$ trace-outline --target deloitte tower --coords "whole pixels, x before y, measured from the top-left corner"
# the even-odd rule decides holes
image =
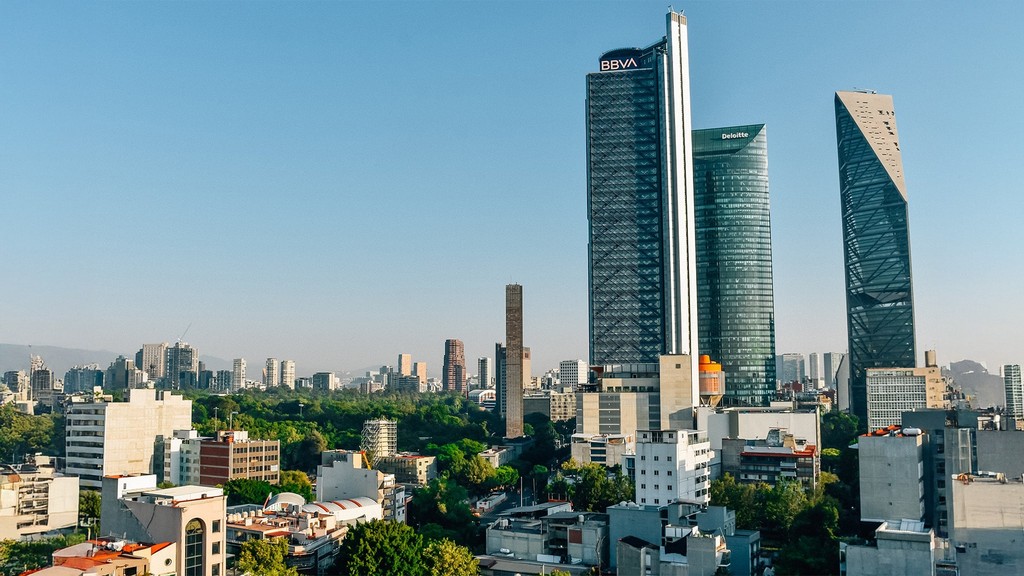
[[[588,171],[590,359],[592,365],[658,363],[661,354],[697,354],[694,217],[689,86],[686,18],[671,11],[667,16],[667,36],[648,47],[619,49],[606,53],[599,59],[599,70],[587,75],[587,167]],[[697,382],[695,361],[692,382]]]

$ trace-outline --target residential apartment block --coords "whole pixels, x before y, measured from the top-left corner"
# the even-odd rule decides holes
[[[67,408],[65,440],[66,452],[66,474],[79,476],[82,487],[101,488],[103,477],[109,475],[149,474],[164,471],[163,455],[158,454],[157,447],[162,445],[164,439],[173,437],[174,430],[191,429],[192,401],[173,394],[147,389],[130,389],[128,402],[111,402],[99,400],[69,404]]]

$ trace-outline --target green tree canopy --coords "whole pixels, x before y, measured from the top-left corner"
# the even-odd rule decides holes
[[[0,574],[19,574],[24,571],[32,570],[52,565],[52,553],[57,550],[80,543],[85,542],[85,535],[79,534],[70,535],[31,541],[20,541],[6,540],[0,541]]]
[[[433,480],[425,487],[415,492],[408,509],[409,523],[422,527],[424,534],[428,534],[432,537],[449,538],[461,543],[475,544],[479,535],[479,522],[468,505],[468,491],[450,479],[438,478]]]
[[[432,576],[475,576],[479,573],[478,568],[478,561],[466,547],[460,546],[447,539],[433,541],[427,544],[423,552],[425,574]]]
[[[592,511],[603,512],[607,507],[623,501],[632,501],[635,497],[635,488],[632,482],[620,472],[610,472],[603,466],[596,463],[580,464],[571,459],[562,465],[562,470],[548,488],[548,492],[555,496],[566,495],[572,503],[574,509],[581,511]]]
[[[280,490],[286,492],[292,492],[300,495],[308,501],[314,500],[313,486],[309,477],[305,472],[296,470],[283,470],[280,475]]]
[[[405,524],[382,520],[369,521],[352,526],[342,542],[336,566],[339,574],[348,574],[364,576],[422,576],[425,572],[423,553],[423,539],[413,528]]]
[[[248,539],[241,544],[236,567],[245,573],[249,573],[258,576],[298,576],[297,569],[287,566],[285,560],[288,553],[288,542],[286,538],[260,539]]]
[[[54,438],[54,419],[49,415],[34,416],[19,412],[11,403],[0,406],[0,459],[19,463],[24,455],[39,452],[55,454],[55,442],[63,443],[63,437],[58,440]]]

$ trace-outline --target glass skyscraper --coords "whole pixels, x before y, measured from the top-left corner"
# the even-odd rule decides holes
[[[835,104],[844,248],[850,371],[850,411],[859,418],[863,428],[867,421],[866,368],[916,367],[916,354],[908,215],[908,203],[892,97],[873,92],[836,92]]]
[[[721,364],[726,377],[724,403],[728,405],[767,406],[775,388],[776,377],[773,284],[766,130],[764,124],[693,130],[693,140],[697,274],[698,350]]]
[[[599,60],[599,71],[587,75],[587,165],[588,171],[590,363],[594,364],[657,363],[662,353],[696,354],[696,305],[692,171],[686,18],[671,11],[667,16],[667,36],[647,48],[626,48],[605,53]]]

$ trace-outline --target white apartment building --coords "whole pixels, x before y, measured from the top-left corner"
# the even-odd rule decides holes
[[[1002,374],[1004,382],[1005,398],[1005,412],[1007,416],[1013,420],[1019,420],[1024,419],[1024,385],[1022,385],[1021,366],[1018,364],[1007,364],[1002,367]]]
[[[405,488],[396,482],[395,476],[369,467],[364,453],[341,450],[329,450],[321,454],[321,464],[317,468],[316,498],[319,502],[337,501],[360,497],[370,498],[382,506],[384,518],[404,523],[406,518],[405,495]]]
[[[237,392],[245,388],[246,384],[246,360],[243,358],[237,358],[233,360],[232,383],[231,392]]]
[[[292,360],[283,360],[280,365],[280,385],[283,387],[294,390],[296,381],[295,370],[295,362]]]
[[[37,456],[34,463],[0,465],[0,540],[10,539],[15,540],[27,535],[40,534],[59,529],[75,527],[78,523],[79,501],[79,478],[56,473],[49,457]]]
[[[924,408],[943,408],[945,404],[945,392],[946,384],[939,367],[932,366],[921,368],[870,368],[866,370],[868,430],[876,430],[890,426],[901,426],[902,413]]]
[[[695,430],[637,430],[636,455],[626,458],[634,462],[627,462],[627,472],[632,464],[636,490],[636,502],[641,505],[663,505],[681,500],[706,504],[710,501],[710,477],[709,464],[712,454],[706,434]]]
[[[587,383],[589,374],[589,366],[587,362],[580,359],[570,360],[561,361],[559,365],[559,377],[560,385],[564,387],[572,386],[574,390]]]
[[[173,437],[175,430],[191,429],[192,402],[177,395],[148,389],[131,389],[128,402],[109,402],[95,399],[91,402],[73,403],[66,408],[66,474],[79,476],[82,488],[101,488],[104,475],[149,474],[164,467],[163,459],[158,457],[156,448],[164,439]]]
[[[174,431],[172,437],[164,439],[163,450],[163,479],[176,485],[199,484],[200,466],[200,438],[197,430],[192,429]]]
[[[279,369],[279,362],[277,358],[270,357],[266,359],[263,377],[263,384],[265,388],[277,386],[280,384]]]

